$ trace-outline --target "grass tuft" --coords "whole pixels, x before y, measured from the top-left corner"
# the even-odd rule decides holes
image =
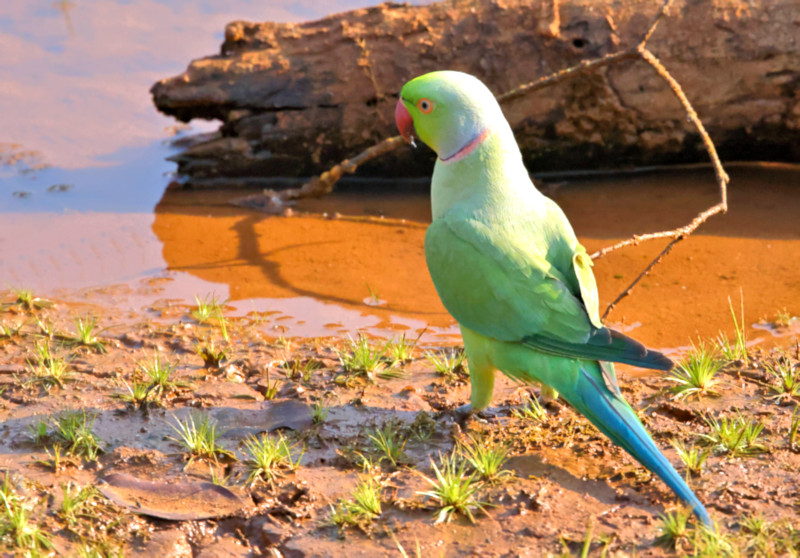
[[[176,420],[176,424],[169,424],[179,436],[169,438],[181,445],[189,455],[187,466],[195,459],[212,461],[216,462],[219,457],[234,458],[233,453],[217,444],[219,436],[216,430],[216,424],[207,414],[193,413],[184,421]]]
[[[2,503],[0,510],[0,540],[4,541],[8,546],[16,550],[16,555],[27,556],[38,556],[43,552],[52,548],[49,535],[37,524],[32,521],[31,514],[33,506],[18,495],[11,485],[7,474],[3,485],[0,489],[0,499]]]
[[[90,485],[80,488],[72,483],[67,483],[62,485],[62,504],[57,513],[68,525],[75,525],[82,517],[91,516],[88,512],[91,506],[92,502],[98,495],[97,489]]]
[[[404,332],[398,339],[392,338],[389,342],[386,348],[386,354],[393,363],[393,365],[408,363],[413,359],[415,350],[422,333],[413,341],[408,341]]]
[[[55,438],[62,443],[67,454],[90,461],[96,461],[103,450],[104,442],[93,431],[96,415],[89,415],[84,411],[69,411],[62,414],[53,421]]]
[[[254,484],[259,481],[266,481],[271,482],[282,475],[284,471],[295,471],[299,466],[305,449],[303,448],[297,458],[293,457],[293,450],[295,446],[289,444],[282,434],[275,436],[264,434],[259,438],[252,436],[244,440],[246,456],[244,460],[244,464],[248,472],[248,484]]]
[[[660,534],[656,539],[656,544],[672,550],[679,551],[685,543],[689,542],[690,528],[688,523],[693,511],[686,509],[681,509],[674,512],[675,513],[668,512],[660,516],[661,522],[658,527]]]
[[[788,400],[800,396],[800,364],[791,362],[787,359],[781,359],[771,364],[764,364],[765,371],[773,377],[776,382],[769,386],[771,391],[774,392],[773,399],[779,399]]]
[[[695,446],[687,448],[681,441],[676,439],[671,442],[686,469],[686,479],[693,475],[698,477],[701,473],[704,465],[712,450],[710,449],[701,450]]]
[[[341,529],[350,526],[359,527],[363,532],[368,532],[372,522],[382,514],[382,485],[372,477],[367,477],[359,482],[354,489],[350,499],[341,498],[337,506],[331,506],[330,523]]]
[[[191,313],[192,317],[200,324],[204,324],[214,319],[220,328],[224,340],[229,343],[228,324],[228,320],[224,316],[222,306],[213,292],[201,299],[199,296],[195,295],[195,299],[197,306]]]
[[[372,381],[376,375],[386,378],[396,376],[400,374],[395,370],[387,367],[385,356],[388,349],[389,341],[381,346],[373,347],[368,339],[360,332],[356,339],[348,337],[346,350],[337,351],[339,359],[346,373],[356,376],[364,376]]]
[[[97,325],[97,318],[90,316],[83,318],[75,318],[76,336],[64,337],[67,342],[92,349],[99,353],[106,353],[106,348],[104,342],[100,341],[95,334],[94,331]]]
[[[12,302],[3,304],[3,308],[18,307],[25,311],[33,311],[51,307],[55,304],[51,301],[35,296],[31,290],[27,289],[18,289],[12,288],[11,291],[16,297]]]
[[[400,464],[409,462],[404,450],[407,443],[407,438],[400,428],[397,422],[389,420],[379,429],[375,429],[368,437],[376,451],[382,454],[378,461],[388,460],[392,465],[396,467]]]
[[[509,477],[513,476],[513,472],[502,468],[507,460],[510,449],[509,445],[489,442],[485,439],[476,436],[472,436],[460,444],[459,450],[467,461],[473,468],[481,480],[491,484],[501,482]]]
[[[740,361],[746,365],[748,362],[748,358],[746,332],[744,313],[743,293],[740,290],[740,315],[738,320],[730,297],[728,297],[729,307],[734,326],[735,334],[735,339],[731,342],[721,330],[717,337],[717,342],[720,354],[727,363]]]
[[[325,422],[329,413],[330,408],[323,403],[322,400],[318,400],[311,406],[311,416],[313,424],[321,424]]]
[[[175,369],[175,364],[162,361],[159,351],[154,351],[151,361],[142,361],[138,363],[139,369],[147,379],[147,389],[155,395],[158,399],[165,397],[179,388],[185,386],[181,383],[171,380],[171,376]]]
[[[439,509],[435,516],[435,524],[443,522],[449,522],[455,514],[459,513],[467,517],[472,524],[476,522],[472,511],[483,511],[488,504],[476,499],[477,493],[481,486],[480,482],[476,477],[476,473],[467,474],[467,462],[461,458],[457,453],[453,452],[447,457],[440,456],[440,463],[438,467],[432,460],[431,464],[436,478],[432,479],[426,476],[423,478],[432,486],[431,490],[419,493],[422,495],[428,497],[437,502]]]
[[[464,364],[466,356],[463,350],[459,348],[453,349],[445,349],[438,353],[429,351],[425,353],[425,358],[432,364],[437,375],[444,377],[448,381],[455,381],[459,375],[465,374],[465,369]]]
[[[711,430],[709,434],[702,434],[700,438],[710,445],[716,451],[727,453],[734,457],[754,455],[767,452],[768,448],[757,441],[764,426],[761,422],[753,421],[737,413],[737,417],[722,417],[718,419],[713,417],[706,417],[705,421]]]
[[[45,390],[49,391],[52,387],[57,386],[63,388],[66,381],[70,379],[71,375],[69,363],[66,359],[53,355],[48,340],[44,338],[41,342],[37,342],[35,347],[38,355],[36,361],[28,360],[28,369],[33,374],[29,384],[42,384]]]
[[[209,341],[202,343],[198,343],[194,345],[195,352],[200,356],[203,361],[205,368],[209,368],[218,369],[223,361],[228,357],[228,353],[226,349],[222,347],[216,347],[213,337]]]
[[[701,397],[705,395],[718,396],[720,394],[711,388],[717,383],[715,376],[723,366],[715,347],[708,347],[701,342],[697,345],[692,344],[692,348],[676,368],[671,371],[667,379],[676,384],[670,391],[678,398],[684,399],[693,396]]]
[[[546,411],[536,398],[531,398],[519,408],[515,408],[511,410],[511,415],[518,419],[536,422],[543,422],[547,420],[548,416]]]

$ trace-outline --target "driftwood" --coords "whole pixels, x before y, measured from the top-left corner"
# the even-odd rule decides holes
[[[180,171],[195,185],[238,184],[268,186],[276,176],[311,176],[393,134],[392,112],[399,87],[410,77],[433,69],[453,68],[479,75],[497,94],[564,68],[631,48],[638,43],[659,7],[649,0],[601,3],[594,0],[496,2],[461,0],[424,6],[390,4],[335,15],[316,22],[288,24],[234,22],[228,25],[222,54],[194,61],[184,74],[156,83],[152,92],[158,108],[181,119],[218,118],[223,122],[219,136],[194,146],[176,157]],[[800,161],[800,51],[797,47],[800,4],[792,0],[675,2],[648,45],[676,77],[695,104],[723,158]],[[543,93],[521,95],[503,104],[531,171],[614,167],[704,160],[703,145],[668,86],[643,63],[626,60],[557,84]],[[426,175],[432,160],[402,149],[363,166],[364,174]]]

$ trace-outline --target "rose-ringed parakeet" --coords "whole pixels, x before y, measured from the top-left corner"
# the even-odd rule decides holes
[[[472,411],[480,411],[490,403],[496,370],[522,382],[537,382],[558,393],[606,435],[664,481],[706,525],[711,521],[701,502],[665,458],[620,393],[612,362],[619,362],[660,370],[669,370],[673,363],[665,356],[620,333],[604,327],[599,316],[597,290],[590,259],[560,207],[536,189],[530,179],[512,131],[492,93],[479,79],[461,72],[443,71],[419,76],[403,86],[395,114],[398,130],[409,141],[416,137],[437,152],[431,187],[432,221],[425,238],[426,263],[441,300],[460,325],[470,372]]]

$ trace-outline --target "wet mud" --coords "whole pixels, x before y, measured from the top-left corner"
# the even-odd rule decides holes
[[[69,340],[87,307],[62,303],[31,311],[16,304],[3,305],[2,368],[0,372],[0,456],[14,494],[33,510],[29,522],[45,530],[55,555],[78,555],[81,548],[104,548],[108,556],[123,548],[126,556],[344,556],[400,556],[399,548],[437,555],[538,556],[580,551],[588,539],[594,552],[655,557],[690,552],[698,544],[691,535],[679,540],[677,552],[658,545],[662,513],[677,513],[675,495],[563,403],[548,404],[537,419],[523,413],[539,390],[500,378],[492,405],[484,415],[463,421],[455,409],[469,400],[468,379],[461,369],[441,374],[430,355],[444,356],[442,346],[411,347],[403,360],[391,359],[384,340],[370,340],[372,351],[386,350],[374,373],[358,372],[344,366],[354,347],[338,338],[292,339],[272,336],[258,319],[243,317],[200,323],[189,308],[171,311],[169,320],[132,315],[122,327],[111,308],[100,314],[93,347]],[[796,504],[800,454],[790,431],[800,394],[777,396],[776,381],[767,368],[784,362],[800,373],[797,346],[770,349],[751,348],[749,362],[729,362],[718,375],[715,394],[681,400],[668,390],[675,384],[662,375],[623,379],[621,386],[664,452],[683,474],[685,469],[670,443],[676,440],[709,453],[700,473],[689,480],[730,544],[740,549],[758,543],[778,557],[797,544]],[[474,512],[475,524],[457,513],[448,523],[434,524],[440,507],[427,495],[436,464],[470,436],[510,448],[502,481],[481,485],[476,497],[487,506]],[[709,417],[744,417],[763,426],[756,451],[735,456],[705,444],[702,436],[710,434]],[[281,468],[272,480],[252,479],[246,442],[267,433],[287,439],[298,468]],[[335,525],[334,513],[366,477],[382,486],[380,515],[356,525]],[[217,452],[203,458],[181,444],[180,426],[205,420],[215,427]],[[59,425],[71,412],[85,418],[99,448],[94,459],[61,438]],[[144,370],[155,358],[172,367],[167,387],[133,398],[135,385],[148,382]],[[373,439],[380,430],[404,440],[396,465],[386,458]],[[60,382],[48,381],[41,346],[47,343],[52,359],[65,359],[69,369]],[[64,499],[87,487],[99,488],[72,520],[64,511]],[[776,540],[762,540],[742,526],[753,516],[767,521]],[[227,353],[219,366],[208,365],[197,350],[212,342]],[[3,292],[2,301],[12,304],[16,294]],[[13,537],[0,542],[14,552]]]

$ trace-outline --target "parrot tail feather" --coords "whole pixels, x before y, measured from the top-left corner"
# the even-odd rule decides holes
[[[668,371],[674,366],[672,360],[659,352],[648,348],[632,338],[617,331],[606,328],[601,328],[596,330],[586,343],[571,343],[539,334],[526,336],[521,342],[528,347],[550,354],[564,357],[624,363],[644,368]]]
[[[622,397],[610,391],[602,380],[593,378],[591,373],[582,368],[579,377],[577,389],[570,394],[561,393],[569,403],[588,418],[599,430],[624,449],[643,465],[658,476],[674,491],[676,495],[691,506],[696,517],[706,525],[711,526],[711,520],[704,506],[658,448],[639,420],[634,411]]]

